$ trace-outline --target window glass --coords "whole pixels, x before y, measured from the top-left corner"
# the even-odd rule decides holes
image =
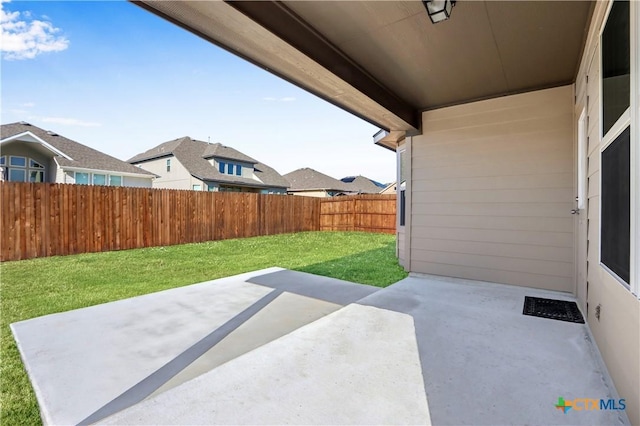
[[[170,172],[171,166],[171,159],[167,159],[166,162],[166,171],[169,172]]]
[[[22,169],[11,169],[10,167],[9,172],[9,181],[16,182],[25,182],[26,180],[26,171]]]
[[[219,162],[218,164],[219,168],[219,172],[221,173],[225,173],[225,169],[226,165],[224,162]]]
[[[29,182],[33,182],[37,183],[44,182],[44,172],[39,170],[33,170],[29,172]]]
[[[122,186],[122,177],[120,176],[110,175],[109,178],[110,179],[109,184],[111,186]]]
[[[44,168],[44,166],[36,161],[32,159],[29,159],[29,167],[32,168]]]
[[[195,190],[200,191],[202,188],[200,184],[194,184],[193,186],[192,184],[192,189]]]
[[[26,159],[25,157],[15,156],[10,156],[10,165],[13,166],[22,167],[26,167]]]
[[[76,172],[75,175],[75,183],[78,184],[89,184],[89,173]]]
[[[241,176],[242,174],[242,166],[240,165],[236,165],[236,169],[235,173],[237,176]]]
[[[215,191],[216,189],[215,185],[213,184],[207,184],[207,190],[210,191]]]
[[[603,115],[603,137],[607,133],[624,112],[629,108],[630,102],[630,6],[628,1],[614,1],[602,35],[602,93]]]
[[[106,180],[107,176],[103,174],[93,174],[93,184],[96,185],[106,185]]]
[[[228,163],[227,166],[227,173],[231,175],[233,174],[234,170],[234,165],[230,163]]]
[[[628,126],[602,153],[602,181],[601,234],[601,262],[628,284],[629,283],[630,273],[630,130]]]
[[[5,165],[6,163],[6,156],[1,156],[0,159],[0,165]]]

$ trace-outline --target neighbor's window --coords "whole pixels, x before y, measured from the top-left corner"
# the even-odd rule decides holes
[[[90,184],[89,177],[89,173],[77,172],[75,174],[75,183],[78,184]]]
[[[192,189],[198,191],[200,191],[202,188],[203,187],[199,184],[194,184],[193,186],[192,184]]]
[[[30,170],[29,173],[29,182],[39,183],[44,182],[44,172],[40,170]]]
[[[219,162],[218,164],[219,168],[219,172],[224,174],[225,173],[225,169],[226,163],[222,162]]]
[[[26,167],[27,162],[26,157],[16,156],[10,156],[10,166],[19,167]]]
[[[122,178],[121,176],[111,175],[109,177],[109,185],[112,186],[122,186]]]
[[[235,173],[237,176],[241,176],[242,174],[242,166],[240,165],[236,165],[236,168]]]
[[[7,180],[14,182],[25,182],[26,180],[26,170],[24,169],[12,169],[10,168],[8,173],[9,179]]]
[[[166,162],[166,171],[169,172],[170,172],[171,168],[171,159],[167,159]]]
[[[96,185],[106,185],[106,182],[107,176],[103,174],[93,174],[93,184]]]
[[[233,174],[234,170],[234,164],[228,163],[227,166],[227,173],[231,175]]]
[[[603,137],[607,133],[620,117],[630,107],[630,5],[628,1],[614,1],[602,35],[602,98],[603,120]]]
[[[0,159],[0,166],[4,166],[6,163],[6,156],[1,156]]]
[[[45,169],[44,168],[44,166],[36,161],[32,159],[29,159],[29,168]]]
[[[601,228],[601,262],[625,282],[630,283],[630,127],[627,127],[602,153],[602,213]]]

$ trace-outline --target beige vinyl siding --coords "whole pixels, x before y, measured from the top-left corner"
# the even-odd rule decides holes
[[[401,266],[407,268],[405,261],[406,257],[405,250],[406,239],[405,238],[405,227],[398,227],[397,234],[396,244],[398,261]]]
[[[123,186],[132,187],[136,187],[151,188],[153,180],[149,176],[149,178],[145,177],[141,177],[123,176]]]
[[[185,167],[173,156],[154,159],[135,165],[159,176],[159,177],[153,180],[152,188],[182,189],[185,190],[191,190],[193,184],[202,184],[202,182],[192,177]],[[171,165],[169,173],[166,169],[166,160],[171,158]]]
[[[412,271],[571,292],[574,288],[574,222],[570,210],[574,207],[573,86],[556,88],[423,112],[423,135],[412,137],[411,220],[410,264]]]
[[[600,60],[599,33],[609,2],[598,2],[595,7],[586,47],[576,81],[576,123],[583,108],[587,108],[588,120],[587,132],[588,140],[587,190],[588,194],[587,210],[588,220],[588,232],[587,259],[577,259],[581,262],[587,262],[587,279],[588,283],[587,306],[587,321],[620,397],[626,400],[626,412],[632,424],[640,424],[640,352],[640,301],[600,265],[600,162],[602,139],[600,135]],[[595,310],[597,306],[601,307],[599,320],[595,318]]]
[[[290,191],[288,192],[292,195],[302,196],[315,197],[320,198],[329,196],[327,192],[328,191],[322,190],[310,190],[308,191]]]

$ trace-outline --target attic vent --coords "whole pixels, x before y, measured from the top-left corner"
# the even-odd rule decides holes
[[[25,121],[20,121],[19,124],[27,126],[31,126],[31,124]]]
[[[47,133],[49,135],[54,136],[58,136],[60,135],[52,131],[48,130]]]

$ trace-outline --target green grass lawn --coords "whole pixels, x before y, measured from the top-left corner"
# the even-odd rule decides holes
[[[393,236],[388,235],[348,232],[307,232],[300,233],[164,247],[47,258],[1,263],[0,268],[1,358],[0,375],[0,423],[8,425],[28,425],[41,423],[37,404],[9,327],[10,323],[48,314],[70,310],[274,266],[383,287],[402,279],[407,275],[395,259],[395,241]]]

